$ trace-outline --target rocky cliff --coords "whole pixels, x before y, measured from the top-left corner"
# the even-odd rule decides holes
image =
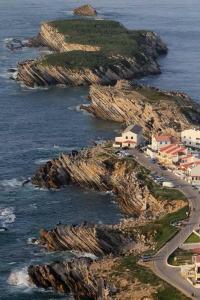
[[[101,256],[109,254],[118,254],[122,253],[124,249],[126,249],[127,245],[131,243],[131,240],[122,233],[116,226],[108,225],[101,225],[83,224],[79,226],[67,225],[58,225],[53,229],[48,231],[44,230],[44,229],[40,231],[40,244],[49,250],[73,250],[83,252],[92,253],[97,256]]]
[[[66,154],[62,154],[59,158],[54,159],[48,162],[39,168],[32,180],[33,184],[41,187],[56,188],[70,184],[76,184],[85,188],[90,188],[103,191],[112,191],[116,196],[117,201],[123,213],[139,215],[144,211],[145,215],[148,216],[155,215],[155,212],[162,214],[165,209],[161,201],[157,201],[147,186],[143,177],[149,173],[133,159],[125,158],[121,159],[113,152],[112,148],[99,146],[90,148],[81,151],[78,155],[74,156]]]
[[[103,300],[108,299],[108,293],[105,287],[105,283],[103,278],[99,278],[95,276],[90,270],[92,260],[88,258],[83,258],[75,260],[68,262],[59,262],[53,263],[46,265],[33,265],[29,266],[28,271],[29,276],[32,283],[38,287],[46,289],[51,288],[58,292],[68,294],[72,294],[75,300],[82,300],[86,299],[90,300],[101,299]]]
[[[160,73],[160,69],[156,60],[159,55],[167,53],[167,48],[158,35],[149,31],[133,31],[125,29],[119,22],[96,20],[61,20],[42,24],[40,32],[33,44],[40,44],[46,46],[55,51],[55,53],[35,60],[30,60],[19,63],[17,80],[21,81],[28,86],[40,85],[39,86],[58,84],[73,85],[108,84],[115,82],[120,79],[129,79],[149,74],[156,74]]]
[[[127,81],[120,81],[114,86],[108,86],[92,85],[90,88],[90,96],[91,104],[88,106],[82,106],[82,108],[100,118],[123,123],[139,123],[145,130],[147,135],[151,135],[152,131],[158,132],[159,130],[166,131],[175,135],[180,131],[200,123],[200,107],[185,94],[176,92],[167,92],[151,87],[149,87],[133,84]]]

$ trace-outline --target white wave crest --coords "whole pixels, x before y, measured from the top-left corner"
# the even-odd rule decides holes
[[[29,281],[29,276],[27,271],[27,267],[24,268],[20,270],[14,270],[9,276],[7,281],[8,283],[9,284],[14,286],[29,287],[31,286],[30,279]]]
[[[23,180],[19,180],[15,178],[11,179],[5,180],[0,181],[0,187],[10,187],[12,188],[21,187],[23,183]]]
[[[34,164],[35,163],[37,165],[45,164],[46,163],[51,160],[51,158],[48,158],[44,159],[39,159],[35,160]]]
[[[74,111],[78,111],[78,112],[82,111],[80,107],[82,105],[80,104],[76,106],[70,106],[69,105],[68,110]]]
[[[5,208],[0,208],[0,219],[1,225],[2,227],[6,227],[9,224],[11,224],[15,222],[16,217],[14,213],[14,207],[9,207]]]

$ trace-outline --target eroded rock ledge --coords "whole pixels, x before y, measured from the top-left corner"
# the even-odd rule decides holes
[[[155,88],[141,85],[137,85],[127,81],[118,81],[115,86],[108,86],[92,85],[90,88],[90,96],[91,104],[87,106],[82,105],[81,108],[86,110],[97,117],[118,122],[131,124],[138,123],[145,129],[147,135],[151,137],[152,131],[157,132],[161,130],[166,131],[176,136],[177,132],[189,127],[200,124],[200,106],[196,103],[186,94],[172,91],[168,92]]]
[[[52,251],[61,250],[73,250],[82,252],[91,253],[99,257],[109,254],[118,254],[123,253],[127,246],[132,244],[133,240],[128,237],[120,230],[113,225],[86,225],[84,224],[79,226],[77,225],[57,225],[54,229],[47,231],[43,229],[40,232],[40,244],[48,250],[54,250]]]
[[[75,300],[92,299],[90,300],[99,299],[108,299],[107,296],[108,294],[105,287],[103,279],[97,277],[90,271],[92,260],[88,258],[82,258],[68,262],[61,262],[53,263],[46,265],[33,265],[29,266],[28,271],[29,276],[32,283],[39,287],[47,289],[48,288],[53,288],[55,291],[67,294],[71,292]]]
[[[40,32],[36,39],[32,39],[31,44],[47,46],[56,52],[36,60],[29,60],[19,63],[17,80],[21,81],[28,86],[32,87],[35,85],[42,86],[58,84],[71,85],[78,86],[76,85],[105,84],[111,84],[120,79],[129,79],[150,74],[156,74],[160,73],[160,69],[156,60],[158,56],[167,53],[167,47],[156,33],[148,31],[138,31],[128,30],[117,22],[106,20],[63,20],[45,23],[41,27]]]
[[[32,183],[37,186],[56,189],[69,184],[75,184],[84,188],[89,188],[102,191],[112,191],[121,210],[126,214],[135,215],[139,216],[142,212],[146,218],[150,218],[161,215],[167,211],[170,211],[170,206],[172,203],[167,204],[157,200],[150,188],[151,184],[147,183],[148,171],[137,163],[133,158],[120,158],[114,153],[113,149],[108,145],[103,146],[97,146],[82,150],[75,156],[67,154],[63,154],[41,166],[37,171],[35,175],[32,179]]]
[[[151,194],[140,175],[147,171],[139,165],[132,159],[120,159],[113,151],[112,147],[95,146],[81,151],[74,158],[72,155],[62,154],[59,158],[51,160],[44,165],[40,167],[36,174],[32,179],[33,184],[41,187],[56,188],[69,184],[76,184],[85,188],[90,188],[103,191],[112,191],[117,197],[118,203],[123,212],[130,214],[140,214],[144,209],[149,215],[153,211],[159,209],[160,205]]]

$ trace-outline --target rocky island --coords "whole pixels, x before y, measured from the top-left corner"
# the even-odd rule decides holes
[[[17,80],[21,81],[26,85],[32,87],[35,85],[42,86],[58,84],[71,85],[77,86],[80,85],[101,84],[112,84],[121,79],[130,79],[149,74],[156,74],[160,73],[160,69],[156,60],[158,56],[167,53],[167,48],[165,44],[156,33],[150,31],[140,30],[128,30],[119,22],[108,20],[76,19],[70,20],[62,20],[54,21],[42,24],[40,32],[36,38],[31,40],[33,44],[47,46],[55,52],[35,60],[30,60],[19,63]]]
[[[81,16],[90,16],[90,17],[98,15],[97,14],[97,13],[96,9],[91,6],[92,5],[86,4],[84,5],[83,5],[74,9],[74,15]]]

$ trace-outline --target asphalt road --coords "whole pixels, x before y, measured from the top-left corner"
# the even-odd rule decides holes
[[[174,252],[187,238],[191,234],[193,230],[199,228],[200,220],[200,195],[198,191],[194,189],[191,185],[184,181],[180,179],[172,173],[168,171],[162,170],[160,168],[157,164],[152,164],[149,158],[135,149],[128,151],[135,156],[137,161],[153,172],[156,172],[158,176],[161,176],[165,178],[170,181],[173,181],[186,196],[188,199],[191,211],[188,221],[185,226],[181,228],[178,234],[172,239],[156,254],[153,262],[154,266],[155,273],[160,277],[184,293],[184,294],[193,299],[200,299],[200,289],[195,288],[186,280],[180,275],[180,268],[168,265],[167,261],[170,254]],[[193,292],[195,296],[192,297]]]

